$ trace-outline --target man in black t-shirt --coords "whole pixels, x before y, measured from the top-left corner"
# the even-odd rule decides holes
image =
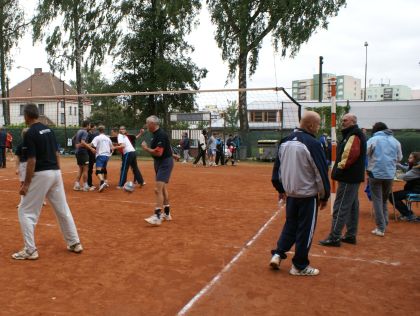
[[[24,248],[20,251],[13,254],[11,258],[19,260],[33,260],[38,259],[38,252],[35,244],[34,231],[40,215],[44,199],[47,197],[54,210],[69,251],[79,253],[83,250],[71,212],[67,203],[59,163],[58,145],[53,131],[43,124],[38,121],[39,113],[37,106],[34,104],[28,104],[24,106],[24,115],[25,123],[30,127],[24,137],[22,150],[26,150],[28,159],[25,179],[20,189],[20,193],[23,197],[22,201],[18,210],[18,215],[21,228],[24,238]]]
[[[154,215],[144,220],[152,225],[159,225],[162,223],[162,219],[169,221],[173,219],[170,213],[169,197],[167,189],[167,185],[174,165],[173,158],[173,154],[169,139],[166,133],[159,127],[159,118],[155,116],[149,116],[146,121],[147,128],[149,132],[153,133],[150,148],[144,140],[142,143],[142,148],[147,152],[151,154],[154,159],[154,167],[156,174],[156,203]],[[161,214],[163,208],[165,213]]]

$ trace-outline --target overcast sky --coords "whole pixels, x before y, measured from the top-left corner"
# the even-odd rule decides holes
[[[420,0],[348,0],[346,7],[340,10],[337,17],[331,18],[327,30],[318,30],[307,43],[303,45],[295,58],[281,58],[279,54],[275,54],[268,36],[265,41],[259,57],[259,63],[256,74],[248,80],[248,87],[271,87],[278,86],[290,88],[293,80],[311,78],[313,74],[318,73],[319,55],[324,57],[323,71],[340,75],[350,75],[360,79],[364,86],[365,49],[364,43],[368,41],[367,58],[367,82],[374,84],[383,82],[398,85],[406,85],[413,89],[420,89]],[[189,41],[196,49],[192,56],[197,65],[208,69],[208,75],[201,83],[201,89],[214,89],[223,88],[226,80],[227,66],[221,59],[221,53],[214,40],[215,27],[211,25],[207,10],[203,9],[200,18],[201,25],[189,36]],[[44,72],[49,70],[45,51],[41,45],[32,46],[31,35],[29,31],[14,53],[14,64],[10,77],[11,87],[29,76],[29,70],[15,68],[19,65],[31,69],[42,67]],[[21,2],[26,10],[34,6],[35,0],[25,0]],[[69,70],[64,77],[68,81],[75,78],[74,70]],[[227,87],[238,87],[237,79]],[[104,73],[110,73],[110,65],[104,67]]]

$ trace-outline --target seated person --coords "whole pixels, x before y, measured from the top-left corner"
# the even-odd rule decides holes
[[[414,213],[407,208],[407,205],[402,201],[407,198],[407,194],[413,193],[420,194],[420,152],[413,152],[409,155],[408,162],[408,167],[400,165],[401,164],[397,165],[398,168],[407,172],[403,174],[396,177],[405,181],[406,183],[403,190],[393,192],[395,202],[395,206],[397,210],[401,213],[400,220],[407,221],[414,221],[418,219]],[[390,193],[389,200],[391,203],[393,203],[392,195]]]

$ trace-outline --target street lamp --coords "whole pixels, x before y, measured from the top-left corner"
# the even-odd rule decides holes
[[[366,101],[366,93],[367,95],[366,87],[367,71],[367,53],[368,43],[366,40],[364,44],[365,48],[365,53],[366,51],[365,58],[365,72],[364,89],[364,101]]]
[[[31,70],[29,68],[22,66],[17,66],[17,69],[24,69],[28,71],[29,71],[30,75],[30,85],[31,97],[32,95],[32,75],[33,75]]]

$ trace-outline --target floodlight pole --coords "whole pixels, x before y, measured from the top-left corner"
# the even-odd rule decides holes
[[[365,70],[364,87],[364,101],[366,101],[366,97],[367,93],[366,89],[367,87],[366,88],[367,74],[367,53],[368,43],[366,40],[364,44],[365,48]]]

